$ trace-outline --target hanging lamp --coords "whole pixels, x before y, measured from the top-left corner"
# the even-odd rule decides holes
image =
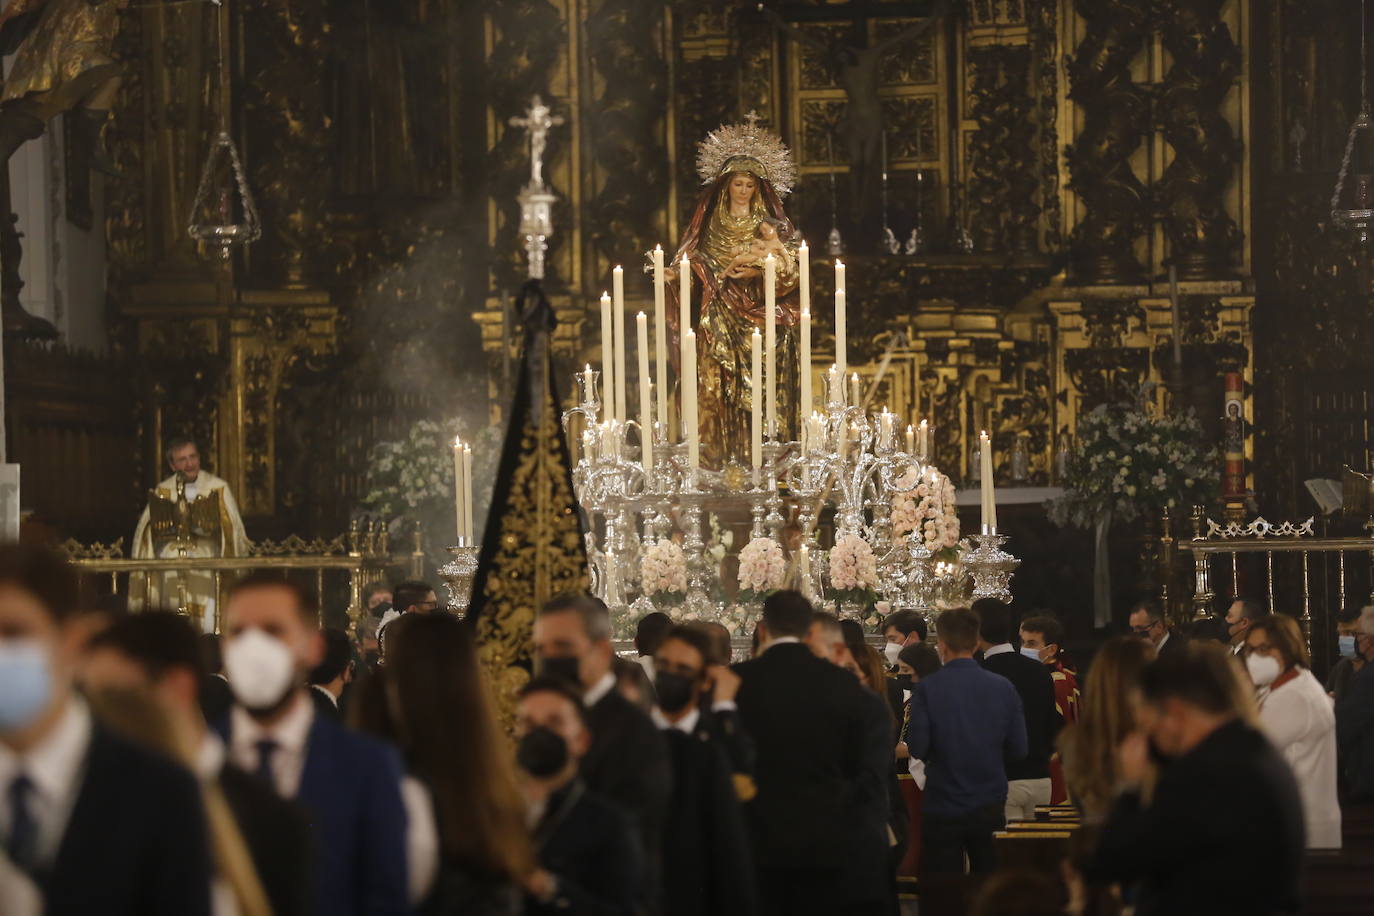
[[[1367,0],[1361,0],[1361,51],[1360,84],[1361,101],[1360,112],[1351,126],[1331,202],[1331,217],[1336,226],[1353,230],[1360,245],[1368,246],[1371,240],[1371,226],[1374,222],[1374,149],[1370,145],[1371,114],[1368,96],[1367,35]],[[1352,177],[1351,169],[1356,159],[1357,143],[1363,154]],[[1352,180],[1352,187],[1347,191],[1347,180]]]

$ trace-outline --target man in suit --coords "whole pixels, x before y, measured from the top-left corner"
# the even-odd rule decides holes
[[[139,748],[101,727],[73,686],[84,629],[79,622],[77,575],[61,557],[44,549],[10,544],[0,548],[0,837],[9,859],[42,889],[46,913],[115,916],[207,916],[211,913],[209,833],[195,777],[163,756]]]
[[[309,911],[313,849],[305,811],[278,796],[270,787],[225,759],[225,746],[207,727],[198,702],[198,686],[203,678],[196,633],[183,616],[169,612],[146,612],[121,618],[92,639],[82,669],[82,683],[87,689],[130,688],[148,692],[182,733],[199,748],[197,775],[205,782],[217,783],[233,814],[275,916],[305,916]]]
[[[590,790],[619,805],[635,818],[646,859],[646,883],[651,913],[659,910],[660,843],[671,791],[671,772],[666,743],[648,716],[616,690],[616,677],[612,669],[611,623],[608,611],[603,603],[585,594],[570,594],[553,598],[540,609],[534,624],[533,642],[540,673],[562,678],[581,689],[591,733],[591,745],[581,762],[581,776]]]
[[[1260,732],[1243,722],[1236,704],[1235,675],[1225,646],[1194,643],[1150,663],[1141,674],[1141,730],[1128,736],[1119,749],[1120,794],[1103,828],[1084,876],[1091,882],[1137,887],[1136,916],[1190,913],[1294,914],[1301,912],[1300,870],[1304,853],[1304,822],[1299,794],[1290,767]],[[1141,798],[1152,747],[1171,761],[1160,773],[1148,804]]]
[[[756,743],[758,794],[746,809],[762,901],[762,914],[885,913],[888,795],[894,740],[882,699],[866,690],[853,675],[815,656],[803,641],[812,622],[813,606],[796,591],[781,591],[765,600],[759,632],[763,653],[735,668],[742,681],[737,699],[741,721]]]
[[[667,916],[706,916],[712,914],[751,916],[757,911],[753,869],[739,800],[725,751],[702,721],[701,701],[713,688],[712,672],[706,663],[711,651],[709,638],[699,630],[676,626],[660,642],[655,658],[655,688],[659,703],[651,716],[666,738],[673,770],[673,792],[664,831],[664,911]],[[715,699],[711,711],[725,716],[735,711],[734,699]],[[721,668],[714,677],[739,683],[733,673]]]
[[[1225,620],[1231,653],[1244,661],[1247,639],[1251,625],[1266,614],[1265,609],[1256,601],[1238,598],[1234,600],[1228,609]]]
[[[342,717],[341,704],[345,689],[352,681],[353,669],[352,646],[346,632],[335,628],[329,628],[322,631],[324,643],[324,654],[321,662],[309,673],[310,696],[318,714],[338,720]]]
[[[579,765],[592,743],[580,694],[565,679],[538,676],[521,690],[518,711],[517,762],[523,772],[522,789],[529,804],[540,868],[526,883],[526,913],[532,916],[573,913],[589,916],[629,916],[636,913],[644,895],[643,854],[636,831],[625,811],[589,789],[579,774]]]
[[[233,703],[233,694],[223,673],[223,663],[219,634],[204,633],[200,635],[199,647],[200,651],[201,667],[205,674],[199,692],[199,699],[204,719],[209,722],[218,721],[228,715]]]
[[[400,791],[401,768],[397,753],[387,744],[347,730],[336,721],[317,715],[307,692],[306,673],[319,664],[323,651],[315,596],[304,588],[273,575],[255,573],[235,583],[227,597],[225,664],[237,701],[227,722],[221,723],[230,761],[265,780],[281,797],[294,800],[306,810],[313,826],[316,854],[315,911],[329,916],[407,914],[407,824]]]
[[[1183,635],[1172,630],[1167,626],[1161,606],[1154,600],[1146,600],[1137,603],[1132,609],[1128,618],[1129,625],[1136,636],[1148,640],[1155,649],[1157,657],[1179,650],[1187,641]]]
[[[982,668],[972,657],[979,643],[980,621],[971,610],[959,608],[942,612],[937,623],[937,646],[945,664],[912,686],[906,742],[910,757],[924,761],[927,780],[923,797],[921,875],[963,875],[966,855],[972,873],[989,873],[995,868],[992,833],[1004,825],[1008,786],[1006,761],[1024,759],[1028,748],[1025,720],[1019,695],[1007,679]]]
[[[916,611],[909,609],[900,609],[884,617],[882,627],[885,643],[883,648],[884,656],[889,668],[895,668],[897,664],[897,657],[903,647],[923,642],[927,639],[928,626],[924,617]]]
[[[707,658],[710,691],[701,698],[701,725],[724,751],[731,767],[740,801],[750,801],[756,792],[754,780],[756,753],[752,740],[740,722],[735,700],[739,684],[738,676],[729,668],[731,653],[730,634],[720,623],[693,621],[683,625],[699,632],[707,638],[711,650]]]
[[[398,613],[433,613],[441,607],[432,585],[416,580],[409,580],[396,585],[393,590],[392,606]]]
[[[1374,803],[1374,663],[1374,612],[1374,604],[1362,609],[1355,627],[1355,653],[1365,663],[1351,679],[1344,695],[1337,701],[1336,712],[1337,735],[1342,802],[1366,806]]]
[[[1038,649],[1022,655],[1011,646],[1012,623],[1010,607],[992,597],[975,601],[971,608],[980,620],[980,648],[983,653],[983,668],[1008,679],[1020,697],[1027,738],[1028,753],[1022,760],[1007,760],[1008,794],[1004,813],[1008,820],[1035,820],[1034,807],[1050,805],[1052,794],[1050,763],[1056,736],[1064,720],[1058,709],[1053,677],[1049,669],[1039,659]]]

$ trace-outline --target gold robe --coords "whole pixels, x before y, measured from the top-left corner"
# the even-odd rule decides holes
[[[36,114],[44,120],[76,106],[97,87],[120,71],[112,55],[111,47],[119,25],[118,14],[125,0],[108,0],[93,6],[86,0],[47,0],[32,32],[24,38],[14,56],[0,102],[6,103],[25,99],[37,109]],[[18,0],[24,9],[15,9],[16,13],[30,10],[39,4]]]

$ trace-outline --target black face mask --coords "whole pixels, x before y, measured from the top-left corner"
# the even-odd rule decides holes
[[[912,689],[913,679],[911,675],[899,674],[894,677],[895,681],[901,689],[910,691]]]
[[[517,763],[524,771],[537,778],[546,778],[556,775],[566,766],[569,756],[567,744],[560,735],[544,727],[540,727],[532,730],[523,736],[517,745],[516,756]]]
[[[661,671],[656,674],[654,685],[659,707],[665,712],[674,713],[681,711],[692,702],[695,680],[686,676],[666,671]]]
[[[563,679],[575,686],[580,685],[580,660],[575,656],[568,656],[564,657],[545,657],[540,660],[540,673],[546,675]]]

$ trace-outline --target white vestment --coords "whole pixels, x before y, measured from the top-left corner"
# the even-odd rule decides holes
[[[214,632],[217,600],[214,572],[191,571],[183,576],[180,572],[155,573],[146,577],[136,573],[131,574],[129,593],[131,609],[154,608],[174,609],[180,604],[181,588],[184,581],[187,607],[193,616],[201,615],[204,632]],[[193,503],[215,491],[220,493],[221,505],[218,543],[198,537],[186,553],[192,557],[242,557],[248,554],[249,543],[236,502],[226,481],[201,469],[195,481],[186,482],[184,490],[187,503]],[[174,543],[163,544],[159,550],[155,551],[150,523],[151,511],[145,506],[134,535],[132,557],[137,559],[174,558],[180,556],[180,548]],[[176,500],[176,476],[172,475],[160,483],[156,489],[170,500]]]

